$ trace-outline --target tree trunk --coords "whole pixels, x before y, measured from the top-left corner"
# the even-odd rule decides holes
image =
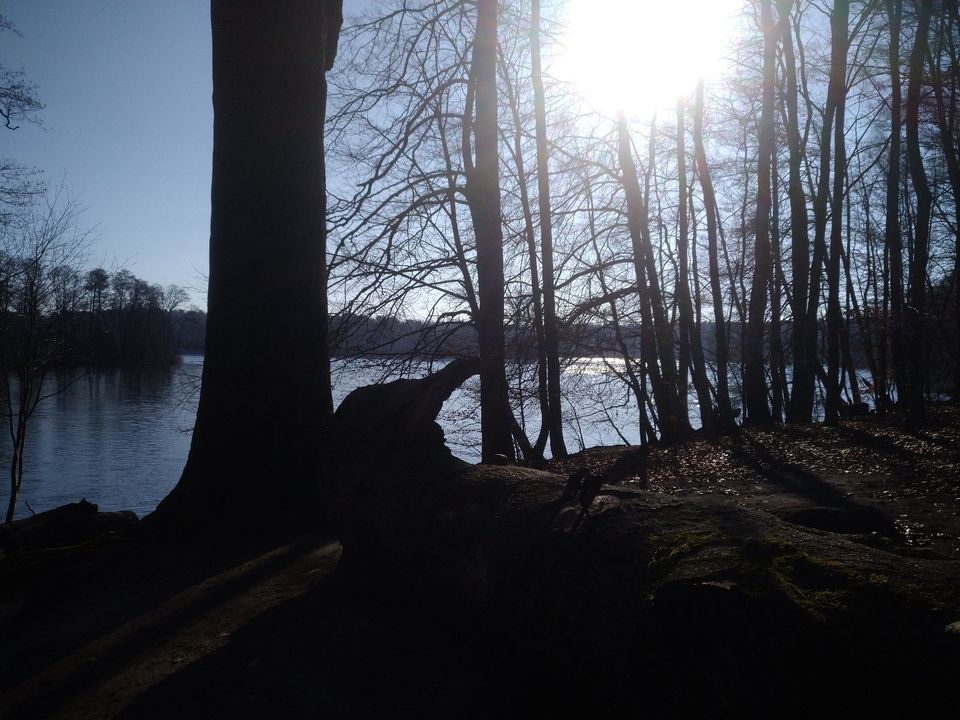
[[[863,343],[864,353],[874,385],[876,403],[880,404],[885,395],[883,375],[876,359],[873,344],[873,335],[868,318],[862,311],[856,296],[850,265],[850,240],[849,203],[848,205],[847,246],[842,256],[843,268],[846,282],[847,312],[852,310],[853,318]],[[855,366],[849,348],[849,329],[851,322],[849,318],[845,324],[845,334],[847,346],[845,364],[849,371]],[[868,209],[867,214],[867,220],[868,228],[870,215]],[[869,229],[867,234],[868,242],[870,237]],[[869,244],[866,252],[870,252]]]
[[[957,46],[947,40],[955,30],[953,26],[960,26],[960,14],[955,10],[949,18],[941,17],[941,35],[949,48],[949,64],[946,77],[940,65],[940,53],[934,53],[933,73],[937,112],[936,120],[953,196],[955,209],[960,208],[960,156],[957,145],[960,140],[958,133],[958,112],[957,95],[960,90],[960,61],[957,56]],[[953,402],[960,400],[960,222],[955,222],[954,266],[953,270],[954,316],[954,339],[957,344],[955,351],[956,357],[953,381]],[[948,78],[950,85],[947,89]]]
[[[880,380],[876,396],[876,414],[885,414],[890,406],[891,398],[889,376],[890,371],[888,366],[891,329],[890,316],[890,257],[889,246],[885,240],[882,251],[881,274],[882,291],[881,310],[878,326],[878,373]]]
[[[325,460],[324,441],[332,408],[327,340],[324,128],[327,72],[335,57],[341,19],[340,1],[292,0],[288,2],[212,0],[211,11],[213,36],[214,136],[208,317],[204,369],[196,424],[187,465],[178,486],[160,505],[154,519],[170,519],[177,533],[243,527],[259,533],[287,532],[320,519],[319,493]]]
[[[831,65],[826,104],[823,112],[820,132],[819,171],[816,194],[813,202],[814,230],[813,253],[809,270],[809,291],[805,313],[804,348],[806,354],[803,363],[804,376],[794,373],[795,392],[799,391],[804,402],[808,404],[799,409],[802,416],[812,418],[817,376],[824,377],[819,351],[819,314],[823,268],[826,258],[826,230],[828,215],[828,203],[830,195],[831,139],[838,98],[844,94],[845,76],[837,76],[836,65],[838,60],[837,47],[831,48]],[[828,377],[826,385],[830,385]]]
[[[772,421],[768,404],[764,357],[764,331],[771,267],[770,232],[771,192],[770,172],[775,139],[775,131],[773,118],[777,28],[774,22],[770,0],[761,0],[761,24],[764,37],[762,99],[757,173],[758,187],[755,227],[754,272],[752,281],[746,343],[744,387],[746,422],[752,425],[766,425]]]
[[[903,304],[904,294],[903,245],[901,234],[899,214],[902,110],[900,58],[900,38],[902,15],[902,0],[887,0],[887,10],[890,27],[889,66],[891,85],[891,128],[886,190],[885,243],[889,258],[890,304],[890,335],[894,382],[897,390],[898,403],[903,402],[908,391],[909,382],[906,370],[903,331]]]
[[[477,272],[480,313],[478,328],[481,368],[481,454],[484,462],[492,462],[499,454],[513,460],[515,456],[511,432],[512,420],[505,369],[503,236],[499,181],[498,128],[497,110],[498,106],[496,72],[498,8],[496,0],[477,0],[477,28],[474,42],[471,73],[476,83],[475,119],[473,123],[476,151],[475,165],[468,176],[467,195],[476,237]]]
[[[726,325],[723,310],[723,297],[719,265],[717,205],[712,181],[706,159],[704,142],[703,115],[704,89],[702,79],[697,87],[694,120],[694,135],[696,164],[701,187],[706,218],[708,242],[708,263],[715,329],[716,389],[718,421],[721,428],[728,431],[735,427],[735,421],[729,397],[727,356],[728,356]]]
[[[536,341],[537,360],[538,396],[541,414],[541,427],[536,441],[530,451],[531,457],[524,456],[529,460],[542,461],[544,451],[549,434],[549,420],[550,416],[547,372],[548,368],[543,316],[540,276],[533,217],[527,184],[528,175],[523,156],[521,119],[518,99],[514,92],[512,83],[508,77],[504,82],[513,121],[513,148],[514,160],[517,173],[521,208],[524,221],[524,232],[527,250],[530,277],[534,332]],[[521,401],[519,410],[523,413],[523,405]]]
[[[689,422],[681,412],[677,389],[677,373],[672,329],[667,321],[657,273],[650,242],[647,211],[640,189],[636,166],[633,160],[628,132],[625,119],[621,117],[619,123],[619,157],[623,175],[622,180],[627,203],[628,225],[633,248],[634,263],[644,323],[654,331],[659,369],[658,378],[651,374],[663,441],[669,443],[684,438],[689,432]],[[657,359],[647,358],[647,364],[656,363]]]
[[[793,358],[792,387],[787,414],[788,422],[809,423],[812,419],[813,385],[805,380],[812,375],[807,366],[806,312],[808,297],[808,277],[810,258],[807,203],[801,173],[804,156],[799,123],[797,71],[790,16],[793,0],[779,0],[778,7],[782,30],[781,37],[786,78],[785,113],[784,119],[789,155],[789,194],[791,221],[791,308],[792,312],[791,341]]]
[[[770,231],[772,264],[772,280],[770,290],[771,315],[770,336],[770,364],[771,374],[772,416],[775,423],[782,423],[784,416],[784,405],[787,400],[786,391],[786,373],[782,337],[782,296],[785,283],[782,264],[781,249],[778,153],[775,147],[771,157],[771,194],[772,198]]]
[[[647,412],[647,399],[646,382],[643,367],[643,356],[647,349],[641,346],[641,357],[638,363],[640,372],[638,376],[634,369],[634,361],[623,333],[615,297],[611,292],[604,275],[602,259],[597,239],[594,201],[589,180],[585,180],[584,187],[587,210],[588,231],[596,260],[597,278],[603,296],[609,298],[610,326],[614,333],[614,339],[624,364],[625,381],[633,393],[637,404],[640,427],[640,447],[646,447],[650,437],[654,435]]]
[[[925,302],[929,248],[929,228],[932,200],[932,196],[924,170],[919,131],[919,111],[923,69],[928,46],[928,38],[932,9],[932,0],[920,0],[918,7],[917,31],[910,59],[909,81],[906,105],[906,130],[908,167],[916,199],[916,209],[913,252],[909,274],[909,306],[906,313],[906,334],[909,393],[906,399],[908,414],[913,421],[922,419],[924,412],[924,392],[925,378],[923,318]]]
[[[827,378],[825,412],[825,422],[832,423],[839,419],[841,402],[840,391],[842,316],[840,298],[840,269],[843,250],[843,208],[846,171],[845,118],[846,80],[849,10],[849,0],[836,0],[831,16],[831,75],[828,92],[833,96],[834,118],[834,152],[833,189],[831,199],[831,223],[830,250],[827,268],[828,299],[827,316]]]
[[[14,522],[16,509],[22,485],[24,452],[26,443],[26,426],[21,402],[21,409],[15,421],[17,426],[12,434],[12,443],[10,463],[10,496],[4,522],[8,525]]]
[[[677,169],[679,181],[678,218],[678,267],[677,296],[679,308],[680,346],[681,356],[685,353],[689,360],[700,413],[702,427],[707,434],[715,434],[717,430],[717,419],[714,415],[699,328],[695,321],[689,282],[690,271],[688,254],[689,230],[685,136],[685,116],[683,104],[677,104]],[[680,387],[681,399],[686,397],[686,383],[682,382]],[[681,372],[685,375],[686,369],[681,362]]]
[[[553,232],[549,170],[549,148],[546,132],[545,97],[541,64],[540,37],[540,0],[532,0],[531,39],[531,71],[534,94],[536,125],[538,195],[540,214],[544,324],[547,361],[547,370],[550,444],[553,457],[564,457],[567,453],[563,435],[560,376],[560,358],[558,324],[556,313],[555,278],[553,251]]]

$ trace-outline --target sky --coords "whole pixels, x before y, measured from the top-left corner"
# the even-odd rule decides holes
[[[123,267],[152,283],[201,287],[208,267],[209,211],[212,141],[211,77],[209,3],[197,0],[0,0],[0,10],[23,35],[0,34],[0,59],[7,68],[23,68],[46,107],[41,113],[42,129],[23,123],[18,131],[0,131],[0,155],[42,170],[50,187],[61,186],[84,208],[78,224],[94,230],[88,265],[115,269]],[[194,303],[205,305],[203,293],[194,292]]]
[[[0,10],[22,34],[0,33],[0,59],[7,68],[23,68],[46,107],[41,113],[42,127],[23,124],[16,132],[0,131],[0,156],[40,169],[51,187],[61,186],[85,209],[79,224],[94,231],[89,265],[113,269],[125,268],[150,282],[197,288],[192,297],[199,306],[206,305],[203,291],[208,265],[212,125],[209,2],[202,0],[0,0]],[[618,17],[639,0],[576,0],[582,5],[608,7],[606,16]],[[587,32],[585,57],[597,56],[604,33]],[[588,85],[609,72],[609,61],[601,67],[583,62]],[[344,13],[349,16],[368,5],[370,0],[344,0]],[[661,2],[646,0],[645,16]],[[655,23],[630,23],[653,28]],[[717,0],[727,6],[733,0]]]
[[[204,0],[0,0],[0,10],[22,34],[0,33],[0,61],[10,69],[23,68],[46,107],[41,113],[42,128],[23,123],[19,130],[0,132],[0,156],[40,170],[51,187],[62,186],[84,209],[79,224],[94,231],[89,265],[115,269],[124,268],[152,283],[173,283],[192,289],[194,302],[205,307],[204,288],[208,265],[212,131],[211,37],[208,1]],[[367,0],[344,0],[344,13],[351,14],[367,4]]]

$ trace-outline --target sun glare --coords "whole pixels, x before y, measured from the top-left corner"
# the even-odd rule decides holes
[[[568,32],[554,60],[553,73],[560,79],[572,82],[596,111],[610,115],[622,112],[635,116],[647,116],[660,109],[674,106],[679,97],[691,93],[700,77],[708,79],[721,71],[735,33],[737,12],[743,0],[568,0],[567,21]]]

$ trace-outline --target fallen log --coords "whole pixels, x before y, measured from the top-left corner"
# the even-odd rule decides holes
[[[132,511],[100,512],[97,505],[83,499],[78,502],[64,505],[14,522],[0,527],[0,550],[15,552],[79,545],[108,532],[128,529],[137,523],[138,518]]]
[[[465,652],[475,658],[499,702],[514,710],[527,702],[542,712],[546,698],[560,708],[644,710],[718,717],[737,714],[791,716],[828,709],[834,714],[938,713],[959,703],[947,688],[960,667],[960,641],[945,629],[960,618],[960,564],[951,559],[916,556],[909,548],[879,549],[853,535],[800,526],[723,500],[670,496],[626,486],[601,487],[514,465],[474,466],[452,457],[435,420],[445,398],[478,367],[459,360],[433,376],[358,389],[344,400],[334,419],[335,464],[325,490],[344,550],[345,570],[364,578],[369,590],[438,618],[464,637]]]

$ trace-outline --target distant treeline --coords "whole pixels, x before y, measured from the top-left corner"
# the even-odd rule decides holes
[[[346,313],[339,313],[331,317],[331,354],[336,357],[382,358],[394,362],[406,359],[475,356],[479,354],[477,331],[474,326],[460,322],[439,323],[431,320],[407,319]],[[930,392],[937,398],[953,393],[953,374],[956,364],[953,349],[957,342],[952,303],[953,278],[948,277],[931,287],[930,305],[943,311],[929,313],[925,319],[926,334],[929,339],[924,355]],[[581,319],[558,327],[559,355],[565,360],[584,357],[635,358],[642,355],[642,324],[625,322],[619,326]],[[875,395],[875,382],[870,370],[882,351],[872,336],[873,344],[867,345],[861,332],[849,331],[844,334],[844,372],[847,382]],[[512,357],[531,366],[537,364],[537,339],[528,326],[521,323],[505,323],[505,343]],[[742,370],[743,350],[746,340],[746,323],[728,319],[725,328],[729,362]],[[718,326],[711,321],[702,321],[697,328],[706,348],[716,347]],[[780,322],[778,329],[781,346],[788,344],[793,331],[792,321]],[[872,309],[871,323],[883,325],[890,321],[877,309]],[[708,350],[705,358],[712,374],[716,371],[714,354]],[[770,352],[772,325],[768,323],[766,352]],[[826,319],[820,319],[819,328],[821,338],[826,330]],[[821,341],[819,355],[826,358],[827,348]],[[735,385],[739,386],[738,370],[733,377]],[[856,328],[853,317],[847,321]],[[679,331],[674,318],[674,332]]]
[[[0,332],[4,365],[9,368],[28,362],[53,367],[78,366],[140,366],[170,364],[182,352],[202,352],[207,314],[195,308],[184,309],[189,299],[189,293],[181,286],[151,284],[125,269],[111,273],[101,267],[81,272],[66,264],[48,263],[39,266],[29,258],[3,257],[0,279],[0,295],[3,301],[0,313]]]

